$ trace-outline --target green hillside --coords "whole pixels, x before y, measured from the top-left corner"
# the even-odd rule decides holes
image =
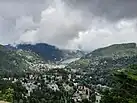
[[[137,94],[136,96],[137,88],[137,60],[136,43],[129,43],[127,44],[115,44],[111,46],[99,49],[96,50],[88,54],[80,59],[69,64],[64,68],[55,67],[51,68],[47,68],[47,66],[43,60],[36,54],[29,51],[19,50],[9,50],[2,46],[0,47],[1,62],[0,60],[2,74],[4,77],[0,76],[0,100],[16,103],[137,103]],[[18,74],[23,72],[24,75]],[[9,74],[13,74],[10,77]]]
[[[117,57],[132,56],[137,55],[137,48],[135,43],[126,43],[124,44],[116,44],[106,47],[97,49],[90,53],[85,56],[86,58],[99,57]]]
[[[103,94],[102,98],[101,103],[111,103],[109,102],[114,103],[137,103],[137,93],[136,95],[137,91],[137,65],[133,65],[127,68],[121,69],[123,70],[118,70],[113,73],[113,81],[115,82],[115,86],[110,89],[107,90],[102,93]]]
[[[23,71],[31,69],[32,65],[30,64],[36,64],[38,62],[42,62],[42,59],[37,55],[33,53],[28,51],[18,50],[10,50],[5,47],[1,45],[0,48],[0,74],[6,73],[7,75],[7,73],[12,74],[16,73],[17,74],[21,72],[25,72]]]
[[[71,71],[75,71],[75,72],[80,74],[84,76],[84,80],[82,81],[89,83],[95,84],[95,85],[99,84],[106,85],[112,85],[111,81],[108,80],[109,77],[110,79],[111,73],[112,71],[119,68],[123,68],[133,64],[137,64],[137,51],[136,44],[134,43],[129,43],[127,44],[115,44],[111,46],[99,49],[96,50],[88,54],[84,57],[83,57],[77,61],[70,63],[66,68]],[[90,76],[93,79],[89,79]],[[86,82],[85,80],[86,78]]]

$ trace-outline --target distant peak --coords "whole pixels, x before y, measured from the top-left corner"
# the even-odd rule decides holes
[[[122,48],[120,47],[127,48],[136,48],[136,43],[124,43],[120,44],[114,44],[108,47],[113,47]]]

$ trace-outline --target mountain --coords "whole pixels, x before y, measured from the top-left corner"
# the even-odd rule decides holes
[[[14,100],[17,103],[21,103],[19,102],[26,103],[55,103],[53,102],[60,103],[97,103],[101,101],[100,103],[111,103],[136,103],[136,95],[134,91],[136,91],[137,78],[136,76],[137,72],[136,68],[137,66],[128,66],[130,65],[137,64],[137,49],[135,43],[129,43],[125,44],[116,44],[106,47],[97,49],[87,54],[83,54],[83,52],[79,51],[61,50],[63,55],[63,59],[69,62],[68,57],[72,62],[71,58],[75,58],[79,56],[84,55],[83,57],[77,60],[70,63],[65,67],[60,68],[59,66],[48,68],[48,64],[36,53],[31,51],[30,49],[26,50],[16,48],[16,49],[9,47],[0,46],[0,53],[2,58],[1,61],[1,66],[5,66],[2,70],[7,71],[11,71],[7,68],[13,66],[12,71],[19,74],[18,76],[13,75],[11,76],[5,76],[3,72],[4,77],[0,76],[0,100],[5,100],[11,102]],[[20,75],[17,71],[22,70],[25,75]],[[15,64],[11,59],[9,58],[14,58]]]
[[[106,47],[97,49],[90,53],[85,56],[86,58],[99,57],[121,57],[128,56],[132,56],[137,54],[137,48],[136,43],[126,43],[122,44],[116,44]]]
[[[3,46],[2,45],[0,49],[1,53],[0,52],[1,56],[3,59],[1,59],[1,64],[0,66],[4,67],[0,69],[4,71],[2,73],[1,71],[0,80],[0,100],[9,101],[7,102],[16,103],[77,103],[78,100],[82,103],[84,103],[91,102],[95,100],[95,96],[94,89],[86,86],[82,84],[79,84],[75,83],[75,73],[74,75],[65,68],[57,68],[59,67],[53,68],[48,68],[46,67],[47,65],[45,61],[43,61],[43,59],[39,57],[39,55],[29,50],[28,51],[20,49],[12,49],[8,47]],[[68,52],[67,50],[67,53],[71,53],[69,55],[77,54],[77,52],[79,52],[78,55],[82,55],[80,51],[75,51]],[[68,54],[66,57],[68,58]]]
[[[68,50],[60,49],[54,46],[44,43],[38,43],[33,45],[31,44],[18,44],[16,47],[16,49],[20,49],[30,51],[35,53],[42,57],[45,61],[54,61],[52,62],[67,60],[65,59],[79,58],[85,55],[85,52],[78,50],[73,50],[75,51],[71,50]],[[8,46],[6,47],[14,49],[12,47]]]
[[[22,72],[27,71],[33,70],[34,71],[40,68],[38,67],[40,66],[34,67],[40,63],[41,63],[45,62],[36,54],[28,51],[18,50],[12,50],[2,45],[0,45],[0,70],[1,71],[0,74],[6,73],[7,75],[7,73],[11,74],[11,75],[15,73],[17,74]],[[45,67],[46,69],[46,66]]]
[[[8,45],[4,45],[7,49],[12,50],[16,50],[17,48],[16,47],[9,44]]]
[[[18,44],[17,47],[19,49],[30,51],[35,53],[42,57],[43,59],[53,61],[57,61],[61,60],[62,57],[63,59],[62,51],[57,48],[54,46],[49,45],[44,43],[39,43],[34,45],[30,44]]]
[[[86,85],[86,86],[93,87],[95,90],[97,95],[96,96],[96,100],[100,101],[100,103],[136,103],[137,101],[135,91],[137,91],[136,85],[137,83],[137,75],[136,77],[137,71],[137,66],[131,66],[133,65],[137,65],[137,50],[136,43],[126,43],[122,44],[116,44],[106,47],[97,49],[88,54],[84,56],[80,59],[71,63],[66,66],[66,69],[72,73],[74,76],[75,74],[75,82]]]
[[[25,63],[23,66],[22,63],[23,65],[22,61],[23,62],[20,57],[20,56],[15,53],[17,52],[14,52],[10,50],[9,50],[3,46],[1,44],[0,49],[0,59],[1,57],[0,61],[0,65],[1,73],[3,73],[5,71],[10,72],[18,70],[17,71],[17,72],[21,70],[21,68],[23,69],[25,67]],[[20,68],[18,68],[19,66]]]
[[[123,68],[133,64],[137,64],[137,48],[135,43],[128,43],[126,44],[116,44],[106,47],[95,50],[90,53],[86,55],[80,59],[69,64],[66,68],[71,71],[80,74],[82,77],[80,79],[81,82],[86,82],[87,84],[91,84],[89,83],[96,85],[100,84],[101,85],[105,85],[109,86],[113,84],[112,83],[109,79],[111,76],[112,74],[110,73],[114,71],[113,70],[120,68]]]

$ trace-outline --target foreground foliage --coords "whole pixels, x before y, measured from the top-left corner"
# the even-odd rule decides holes
[[[111,87],[113,88],[108,90],[104,92],[103,91],[103,95],[102,102],[100,103],[137,103],[137,65],[133,65],[129,67],[129,68],[116,71],[114,74],[115,84],[116,84],[115,87]]]

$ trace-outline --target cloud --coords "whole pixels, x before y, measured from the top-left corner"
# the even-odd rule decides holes
[[[112,24],[112,23],[105,21],[100,22],[98,19],[99,22],[94,22],[92,25],[91,29],[79,33],[79,38],[73,40],[68,46],[71,47],[75,48],[79,46],[80,44],[80,47],[84,50],[89,50],[89,51],[94,49],[97,48],[107,46],[111,44],[118,43],[119,43],[136,42],[137,44],[137,28],[136,30],[137,26],[137,20],[136,19],[132,20],[122,20]],[[71,45],[74,44],[76,45]]]
[[[8,43],[12,43],[18,40],[23,32],[26,30],[28,26],[32,24],[32,20],[34,22],[38,22],[40,18],[41,11],[45,9],[45,5],[44,0],[39,0],[39,2],[36,1],[38,0],[0,0],[0,42],[5,44]],[[31,27],[29,26],[28,30]],[[31,24],[29,24],[30,22]],[[21,28],[22,26],[23,28]],[[24,30],[22,29],[26,29]]]
[[[34,31],[31,32],[36,33],[32,36],[36,39],[34,40],[33,38],[31,42],[46,42],[51,44],[56,45],[60,47],[65,47],[71,39],[78,38],[79,34],[78,36],[79,31],[84,30],[86,30],[88,26],[85,21],[84,20],[84,15],[82,15],[82,12],[78,10],[73,10],[66,5],[64,1],[63,3],[61,0],[56,2],[53,2],[48,8],[41,12],[41,19],[39,24],[39,28]],[[25,41],[27,37],[26,38],[22,38],[22,36],[26,35],[26,34],[24,34],[20,37],[21,41]],[[27,35],[31,35],[33,34],[29,31],[29,33],[27,33]]]
[[[129,19],[136,18],[137,16],[137,11],[136,13],[137,7],[137,0],[68,0],[69,3],[73,1],[72,7],[77,8],[83,10],[87,13],[89,13],[89,12],[97,16],[104,17],[111,21],[116,21],[124,18]]]
[[[137,0],[1,0],[0,3],[0,42],[4,44],[11,43],[15,43],[26,42],[35,43],[42,42],[52,44],[62,48],[78,49],[78,48],[86,50],[92,50],[96,48],[108,45],[115,43],[130,42],[137,42],[137,32],[136,28],[137,18]]]

